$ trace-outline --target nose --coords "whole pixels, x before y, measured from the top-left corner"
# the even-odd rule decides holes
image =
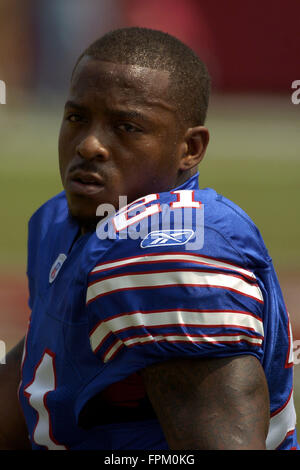
[[[109,152],[107,148],[100,140],[96,135],[92,135],[87,136],[78,144],[76,148],[76,152],[83,158],[87,160],[90,160],[98,157],[105,160],[109,158]]]

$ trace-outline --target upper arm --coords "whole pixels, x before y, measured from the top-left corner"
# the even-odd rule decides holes
[[[269,416],[268,391],[260,361],[264,354],[264,287],[257,274],[252,271],[225,236],[214,230],[210,232],[205,230],[205,250],[195,250],[185,247],[180,251],[173,247],[158,247],[153,251],[142,250],[133,239],[119,240],[118,250],[112,251],[93,268],[89,275],[86,302],[90,328],[89,338],[92,350],[107,367],[115,361],[119,361],[118,380],[143,368],[146,387],[171,449],[198,448],[202,449],[223,448],[264,448]],[[229,359],[212,359],[223,355]],[[247,231],[246,237],[252,237]]]
[[[265,442],[269,424],[269,399],[268,388],[263,370],[258,360],[252,355],[231,358],[185,359],[180,359],[152,365],[143,370],[143,375],[146,389],[171,449],[199,449],[203,450],[254,449],[265,449]]]
[[[29,449],[30,447],[27,430],[24,418],[18,399],[18,389],[20,381],[20,372],[24,342],[23,338],[7,355],[5,365],[1,366],[0,371],[0,380],[1,384],[0,391],[0,449],[3,450]]]

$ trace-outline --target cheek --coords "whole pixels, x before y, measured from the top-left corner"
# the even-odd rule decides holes
[[[72,158],[73,153],[72,148],[72,141],[69,137],[67,132],[64,129],[62,125],[62,127],[59,135],[58,144],[58,145],[59,168],[62,180],[63,180],[67,169],[70,162]]]
[[[62,127],[59,134],[58,143],[58,147],[59,165],[60,171],[61,175],[62,175],[65,165],[65,147],[66,149],[65,140],[65,135]]]

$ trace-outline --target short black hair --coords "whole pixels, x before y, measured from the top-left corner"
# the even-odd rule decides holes
[[[129,65],[136,65],[149,68],[168,71],[170,75],[170,96],[176,103],[181,116],[185,122],[192,126],[203,125],[205,121],[207,112],[210,90],[210,77],[206,66],[193,50],[178,39],[164,32],[147,28],[129,27],[111,31],[98,39],[85,49],[76,62],[73,73],[81,59],[85,56],[100,60]]]

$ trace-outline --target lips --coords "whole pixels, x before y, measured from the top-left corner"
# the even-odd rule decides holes
[[[102,178],[99,174],[90,172],[86,172],[81,170],[76,170],[69,175],[67,189],[71,192],[76,194],[87,195],[91,195],[96,194],[104,188],[104,182]]]

